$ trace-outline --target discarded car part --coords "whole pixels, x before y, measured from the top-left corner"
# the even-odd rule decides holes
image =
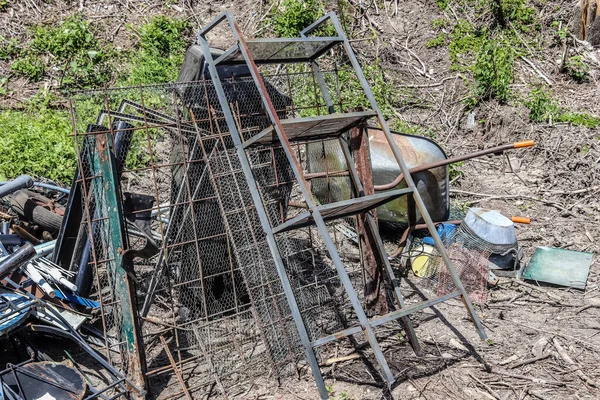
[[[0,243],[1,243],[5,246],[20,246],[24,244],[25,243],[23,239],[19,236],[14,234],[1,234],[0,237]]]
[[[528,264],[522,273],[521,278],[535,281],[576,288],[581,290],[585,289],[593,257],[593,253],[576,251],[557,248],[545,247],[537,247]]]
[[[25,188],[29,188],[33,186],[34,182],[30,176],[26,175],[22,175],[9,182],[4,182],[0,184],[0,199],[17,191]]]
[[[51,362],[35,362],[22,365],[9,365],[8,368],[0,372],[0,385],[8,389],[11,396],[16,395],[17,399],[28,400],[37,400],[41,399],[48,400],[54,399],[69,400],[82,400],[86,392],[86,384],[83,376],[78,370],[61,363]]]
[[[60,192],[64,194],[70,194],[70,190],[59,186],[43,182],[40,182],[36,181],[32,186],[39,187],[52,191],[55,191]]]
[[[9,292],[0,292],[0,336],[8,334],[11,331],[19,327],[28,317],[31,311],[31,306],[35,303],[28,297],[21,294]]]
[[[41,226],[52,233],[57,233],[60,229],[64,213],[64,209],[61,205],[56,204],[50,199],[40,194],[24,189],[11,193],[9,200],[12,208],[21,216],[32,222]],[[57,210],[53,212],[51,209]]]
[[[0,278],[8,275],[25,263],[36,256],[35,248],[31,243],[27,243],[8,256],[3,259],[0,263]]]
[[[410,173],[418,172],[433,168],[479,157],[490,154],[499,154],[505,151],[518,148],[530,147],[535,145],[534,140],[527,140],[529,141],[518,142],[510,144],[502,145],[487,149],[482,150],[464,155],[452,157],[447,159],[432,163],[428,163],[409,169]],[[403,179],[403,175],[399,174],[390,184],[375,186],[375,190],[379,191],[392,189],[399,185]]]
[[[145,394],[144,390],[135,384],[129,377],[125,376],[115,368],[94,350],[90,346],[72,326],[70,322],[61,314],[61,311],[44,301],[36,298],[30,293],[26,292],[22,286],[9,278],[3,279],[7,285],[21,292],[23,297],[27,298],[30,301],[22,308],[27,307],[31,308],[31,313],[41,318],[42,321],[49,321],[54,325],[43,325],[27,324],[20,327],[20,332],[24,332],[37,335],[42,334],[69,339],[79,346],[82,350],[95,360],[106,372],[105,377],[111,380],[102,388],[90,388],[92,395],[88,396],[87,399],[107,398],[106,394],[112,399],[117,399],[125,397],[123,396],[143,397]],[[71,318],[69,314],[65,314],[66,317]]]

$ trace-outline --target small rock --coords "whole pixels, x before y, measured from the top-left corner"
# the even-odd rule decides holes
[[[534,344],[532,348],[532,352],[533,356],[537,357],[543,354],[543,353],[549,342],[547,338],[545,337],[541,337],[541,338],[537,340]]]
[[[451,338],[449,342],[449,344],[450,346],[462,351],[469,352],[469,350],[460,342],[454,338]]]

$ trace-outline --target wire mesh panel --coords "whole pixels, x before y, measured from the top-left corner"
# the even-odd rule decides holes
[[[121,341],[118,332],[122,322],[122,312],[115,300],[115,277],[101,263],[109,258],[113,244],[106,235],[110,229],[100,216],[110,212],[101,195],[106,188],[104,177],[90,166],[96,154],[96,140],[102,134],[108,139],[118,167],[118,187],[127,237],[127,249],[133,260],[133,274],[136,283],[134,296],[138,306],[150,391],[156,396],[180,376],[186,384],[181,393],[202,390],[214,384],[225,394],[238,385],[271,374],[282,375],[292,370],[304,352],[244,174],[212,85],[207,81],[188,83],[80,92],[71,95],[84,199],[89,215],[81,225],[91,231],[93,260],[89,264],[94,276],[90,294],[102,304],[94,323],[105,339],[101,349],[113,365],[126,369],[127,363],[119,349]],[[337,307],[344,303],[343,290],[335,271],[320,249],[323,244],[308,229],[277,237],[278,245],[311,337],[315,339],[342,329],[351,315],[341,315]],[[248,150],[251,167],[271,223],[276,226],[303,208],[293,208],[297,187],[288,161],[280,146],[264,146]],[[248,140],[269,125],[252,79],[235,77],[226,81],[224,86],[240,130]],[[292,98],[283,91],[269,85],[280,116],[294,115]],[[295,149],[304,164],[308,162],[306,145],[298,145]],[[317,110],[320,103],[304,101],[305,109]],[[332,226],[333,234],[343,238],[342,234]],[[290,82],[284,76],[279,82]]]

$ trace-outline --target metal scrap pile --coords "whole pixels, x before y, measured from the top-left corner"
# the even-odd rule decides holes
[[[485,302],[490,270],[521,271],[521,255],[510,220],[487,210],[471,209],[463,222],[449,223],[448,163],[533,144],[529,142],[499,146],[480,153],[448,159],[436,144],[426,139],[389,131],[336,16],[329,14],[303,32],[303,38],[244,41],[231,14],[224,13],[199,35],[200,46],[192,46],[186,57],[179,83],[73,93],[71,98],[78,166],[70,190],[22,177],[0,186],[2,233],[0,237],[0,339],[14,346],[3,346],[6,369],[0,373],[0,399],[6,399],[155,397],[160,398],[235,397],[273,377],[281,377],[308,363],[322,399],[328,398],[319,363],[336,340],[354,347],[357,337],[368,342],[371,360],[390,386],[395,378],[378,341],[390,333],[403,331],[417,354],[421,349],[409,316],[419,310],[460,297],[482,339],[487,338],[471,302]],[[337,45],[344,46],[351,69],[321,70],[314,65],[304,72],[267,67],[273,63],[312,62]],[[426,301],[405,305],[396,273],[411,270],[431,294]],[[373,110],[349,112],[340,77],[355,77]],[[203,35],[226,20],[238,42],[225,52],[211,49]],[[378,231],[378,223],[406,227],[399,250],[389,257]],[[332,22],[338,37],[310,38],[305,36],[325,22]],[[380,128],[366,127],[369,118],[377,119]],[[524,271],[536,280],[536,267]],[[416,234],[427,227],[429,234]]]

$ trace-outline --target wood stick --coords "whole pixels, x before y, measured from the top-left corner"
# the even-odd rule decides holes
[[[532,61],[523,56],[521,56],[521,59],[527,63],[538,75],[540,77],[549,85],[552,86],[552,81],[545,75],[534,65]]]
[[[567,386],[566,382],[550,380],[540,378],[530,377],[523,375],[514,374],[502,371],[494,370],[492,372],[500,375],[529,381],[540,384],[545,384],[559,386]]]
[[[181,374],[179,368],[178,368],[172,355],[169,348],[164,336],[160,335],[160,340],[163,346],[165,352],[173,369],[173,371],[185,395],[188,400],[193,400],[189,392]]]
[[[360,357],[359,355],[355,353],[356,354],[352,354],[345,356],[327,359],[323,365],[324,366],[328,366],[336,363],[348,361],[359,358]]]
[[[503,400],[503,398],[497,393],[488,385],[483,382],[474,376],[473,374],[469,373],[469,376],[485,388],[487,392],[491,394],[495,399],[499,400]]]
[[[524,360],[516,363],[508,367],[509,369],[513,369],[539,361],[549,357],[552,354],[548,353],[546,353],[539,356]]]
[[[561,358],[568,364],[572,366],[578,366],[575,362],[569,355],[559,342],[557,338],[553,338],[553,344]],[[577,369],[575,372],[580,379],[590,385],[590,386],[597,387],[596,383],[584,373],[581,369]]]

